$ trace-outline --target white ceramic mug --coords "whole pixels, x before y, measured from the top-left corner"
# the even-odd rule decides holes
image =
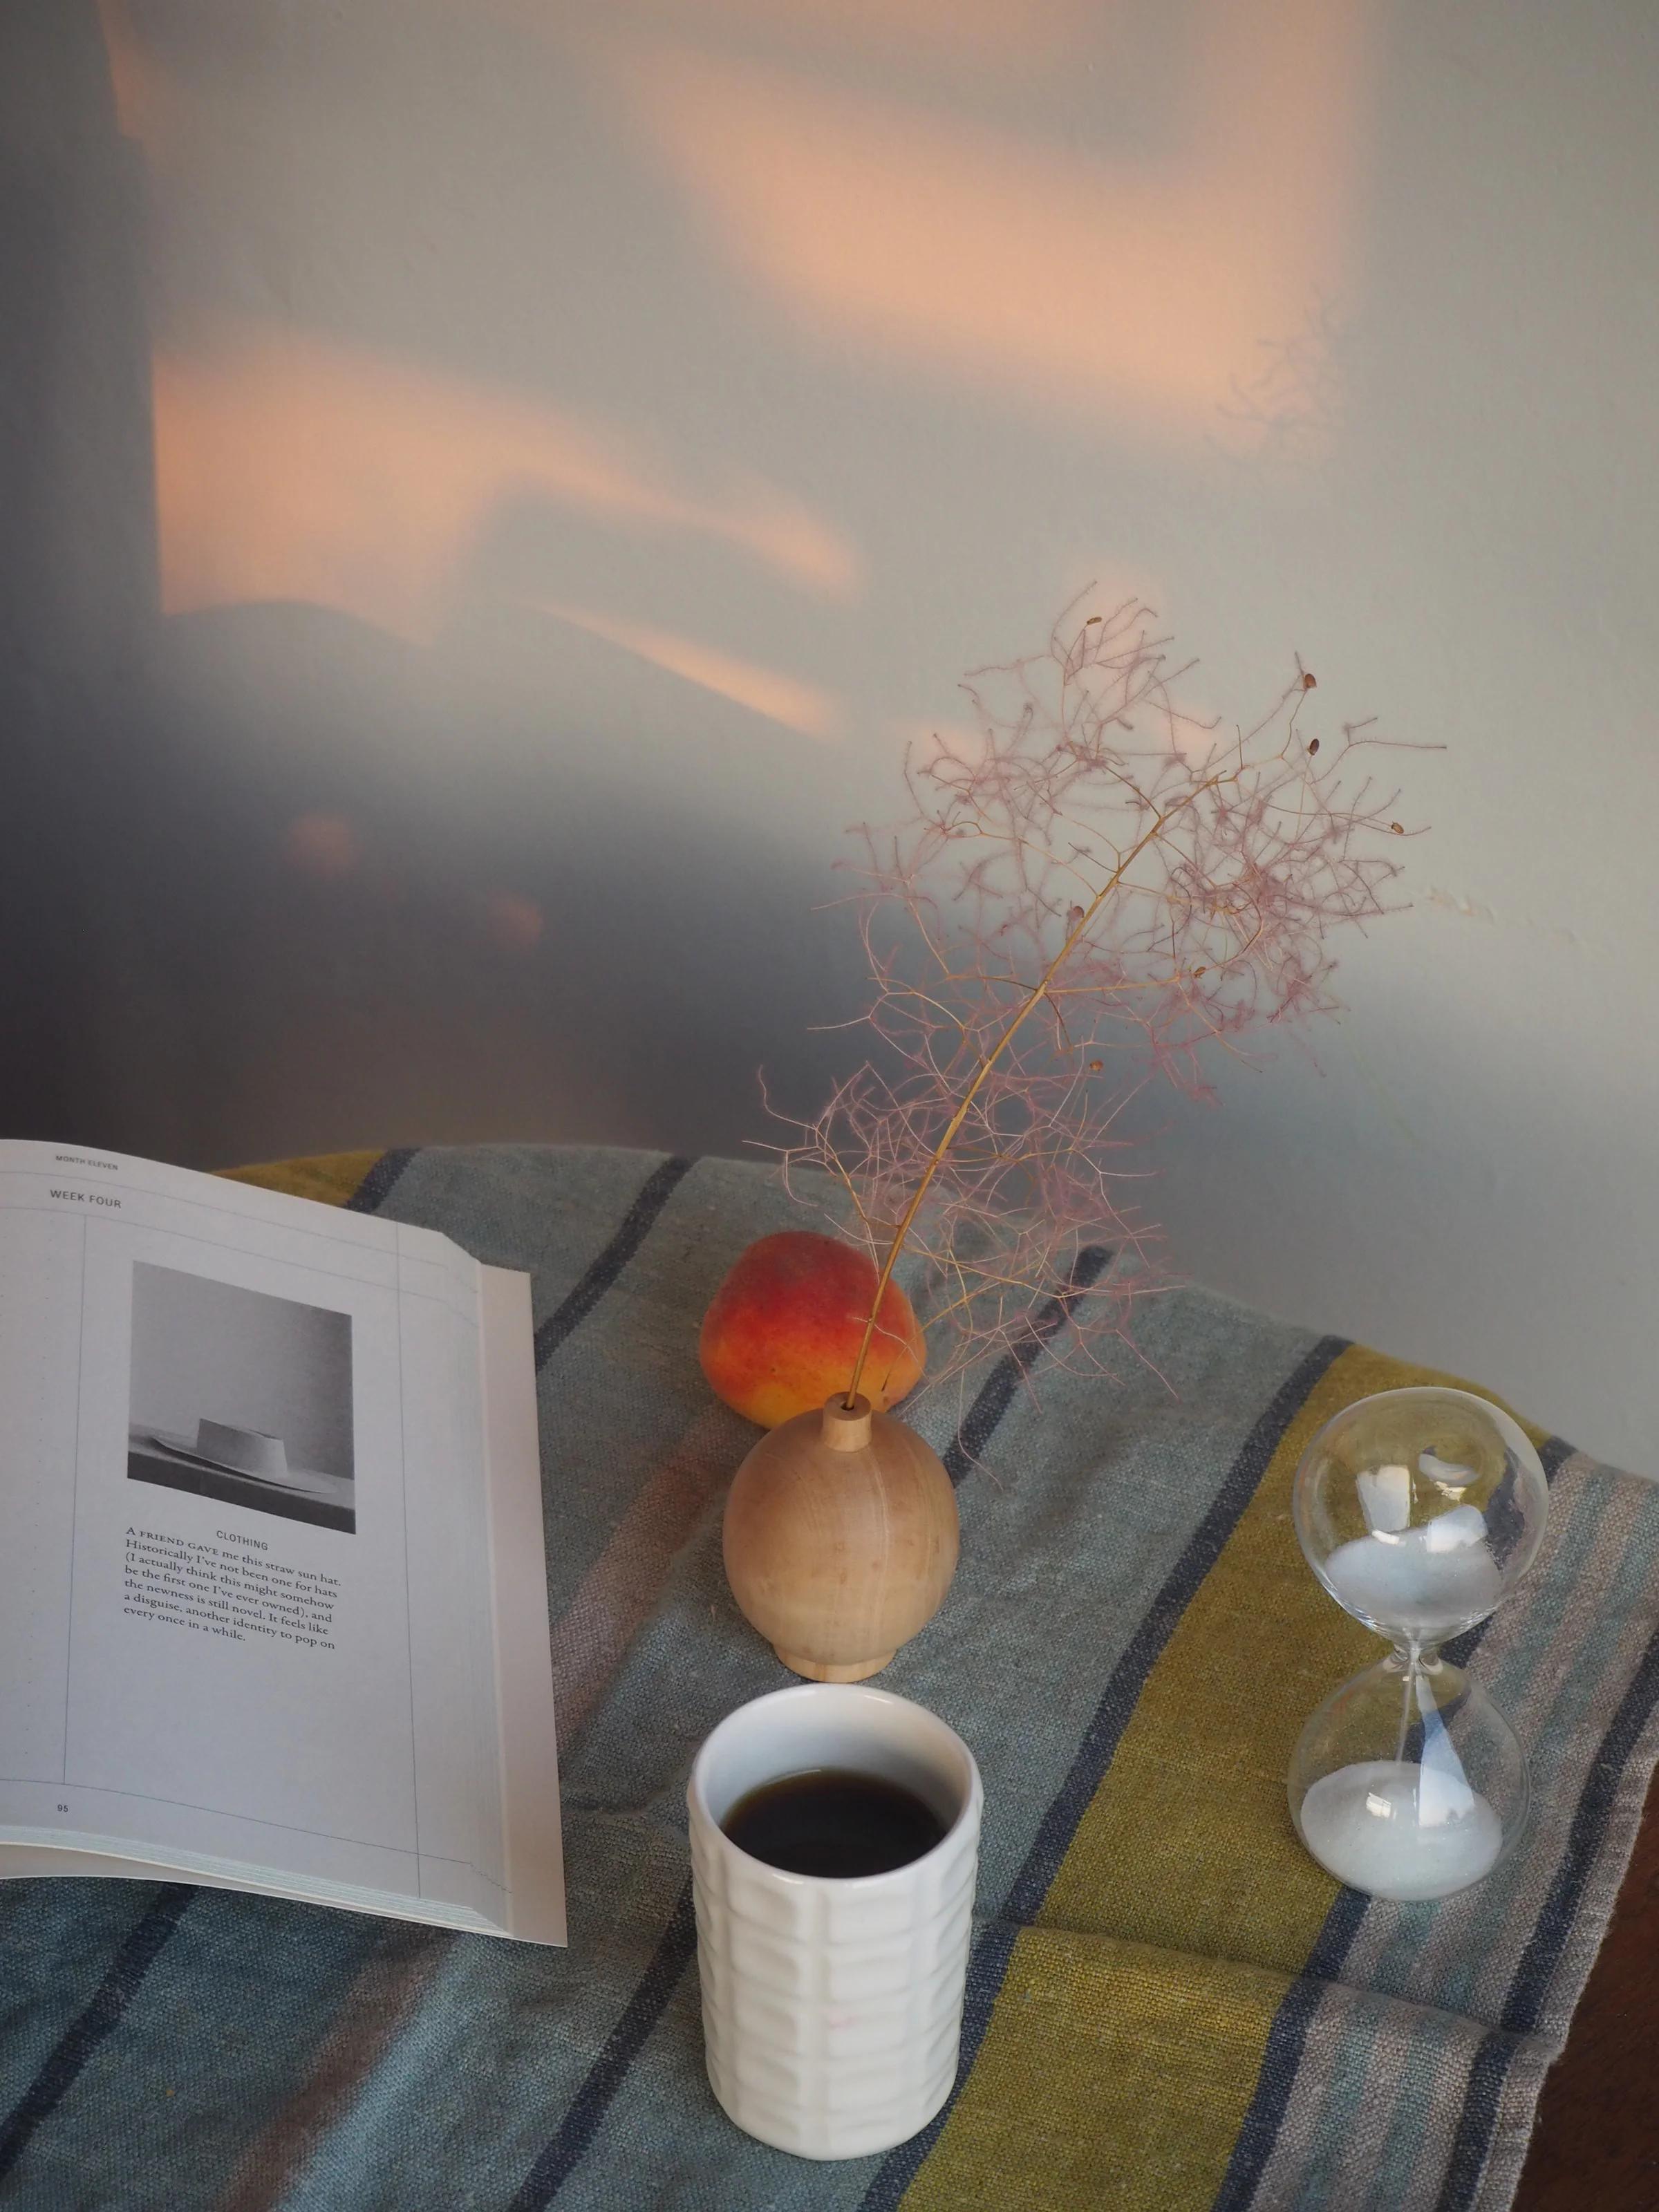
[[[972,1753],[945,1723],[918,1705],[869,1685],[803,1684],[767,1695],[733,1711],[707,1739],[693,1766],[688,1794],[708,2074],[716,2098],[735,2124],[763,2142],[806,2158],[845,2159],[887,2149],[920,2131],[946,2101],[956,2073],[983,1791]],[[945,1837],[920,1858],[885,1874],[842,1879],[790,1874],[761,1862],[730,1841],[721,1825],[741,1798],[762,1784],[814,1768],[877,1775],[915,1791],[946,1825]]]

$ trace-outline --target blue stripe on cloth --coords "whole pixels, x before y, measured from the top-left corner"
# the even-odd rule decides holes
[[[664,2011],[696,1948],[696,1929],[691,1885],[688,1877],[646,1971],[553,2136],[546,2144],[507,2207],[506,2212],[544,2212],[585,2154],[633,2063]]]
[[[1029,1375],[1045,1348],[1070,1318],[1080,1297],[1097,1280],[1112,1258],[1109,1247],[1087,1246],[1076,1255],[1064,1291],[1047,1301],[1032,1320],[1026,1334],[997,1362],[971,1404],[942,1461],[953,1486],[957,1486],[975,1464],[1006,1411],[1021,1382]]]
[[[975,1950],[970,1978],[994,1939],[1001,1947],[1001,1962],[985,2001],[989,2014],[1018,1930],[1035,1918],[1083,1816],[1108,1768],[1146,1681],[1194,1594],[1209,1571],[1255,1492],[1286,1431],[1317,1382],[1348,1344],[1339,1336],[1321,1338],[1281,1385],[1251,1430],[1212,1504],[1115,1668],[1063,1785],[1052,1802],[1006,1900],[1000,1923],[986,1929]],[[890,2153],[862,2202],[860,2212],[891,2212],[938,2137],[964,2084],[972,2059],[965,2049],[950,2099],[929,2130]]]
[[[122,1943],[106,1974],[84,2009],[65,2031],[0,2128],[0,2179],[9,2174],[36,2132],[72,2087],[98,2047],[117,2026],[156,1957],[197,1892],[188,1887],[172,1885],[161,1888]]]
[[[416,1156],[418,1147],[390,1148],[379,1157],[356,1190],[346,1202],[345,1210],[366,1213],[375,1213]]]
[[[672,1155],[661,1161],[644,1183],[616,1232],[556,1309],[537,1329],[534,1340],[535,1365],[538,1371],[591,1312],[637,1252],[672,1193],[695,1163],[689,1158]]]

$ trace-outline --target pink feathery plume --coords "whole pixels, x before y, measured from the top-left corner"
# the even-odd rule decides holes
[[[890,826],[859,828],[854,892],[872,985],[871,1056],[783,1152],[786,1181],[805,1196],[804,1167],[824,1170],[879,1271],[879,1285],[848,1395],[855,1395],[884,1285],[902,1253],[925,1262],[932,1387],[988,1352],[1019,1349],[1057,1297],[1071,1317],[1058,1356],[1094,1368],[1127,1336],[1133,1304],[1160,1283],[1132,1188],[1146,1176],[1121,1126],[1127,1101],[1153,1078],[1208,1097],[1203,1060],[1261,1028],[1333,1011],[1331,933],[1384,914],[1399,870],[1397,796],[1368,772],[1383,741],[1352,724],[1328,744],[1304,729],[1313,678],[1301,669],[1263,717],[1249,726],[1198,721],[1174,704],[1167,641],[1138,601],[1079,620],[1079,599],[1059,620],[1042,653],[974,672],[963,682],[981,733],[975,748],[913,750],[905,761],[906,813]],[[1134,1261],[1102,1273],[1087,1258],[1102,1245]]]

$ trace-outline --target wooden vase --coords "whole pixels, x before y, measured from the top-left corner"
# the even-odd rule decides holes
[[[728,1581],[740,1609],[792,1671],[816,1681],[855,1682],[877,1672],[934,1615],[950,1585],[958,1557],[958,1521],[954,1492],[941,1461],[914,1430],[859,1397],[849,1409],[838,1392],[824,1407],[783,1423],[757,1442],[734,1476],[724,1517],[724,1559]]]

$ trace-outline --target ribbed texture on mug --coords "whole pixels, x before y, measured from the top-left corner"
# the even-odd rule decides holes
[[[841,1881],[781,1878],[693,1820],[691,1844],[708,2071],[716,2098],[735,2123],[761,2140],[807,2158],[857,2156],[901,2142],[922,2128],[945,2102],[955,2075],[977,1853],[978,1803],[936,1850],[911,1866],[872,1880]]]

